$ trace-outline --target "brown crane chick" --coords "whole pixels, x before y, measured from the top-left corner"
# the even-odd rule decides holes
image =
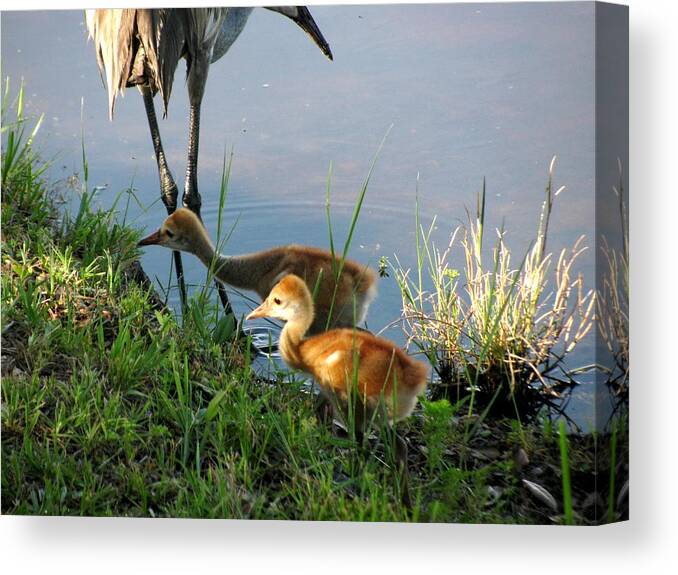
[[[351,327],[364,321],[369,306],[376,293],[376,273],[369,267],[345,258],[342,268],[341,260],[326,250],[298,245],[287,245],[245,255],[229,256],[217,253],[202,222],[190,209],[179,208],[165,220],[158,230],[140,241],[138,246],[157,245],[194,254],[212,271],[217,279],[236,288],[254,291],[265,300],[273,288],[283,277],[293,274],[302,278],[315,293],[315,316],[306,328],[309,333],[319,333],[326,330],[331,312],[332,321],[328,324],[333,327]],[[336,280],[335,269],[341,272]]]
[[[280,351],[283,359],[289,366],[311,374],[318,383],[322,393],[348,428],[352,426],[361,443],[364,432],[371,422],[384,416],[389,425],[410,415],[416,404],[418,396],[425,392],[428,376],[427,365],[410,357],[392,342],[367,332],[354,329],[335,329],[306,338],[309,328],[314,322],[314,303],[306,283],[298,276],[290,274],[280,280],[262,304],[248,315],[247,319],[262,317],[276,318],[286,322],[280,337]],[[411,503],[408,486],[407,443],[395,432],[397,469],[403,503],[409,507]],[[348,408],[352,398],[353,409]]]
[[[291,274],[284,277],[272,290],[264,302],[248,315],[247,319],[263,317],[277,318],[286,322],[280,337],[280,351],[283,359],[289,366],[311,374],[319,384],[322,392],[340,410],[345,409],[353,385],[357,382],[357,398],[364,410],[357,409],[356,414],[363,411],[363,417],[356,424],[364,429],[380,403],[384,403],[389,423],[403,419],[411,413],[419,396],[425,391],[428,377],[428,368],[425,364],[410,357],[392,342],[367,332],[353,329],[335,329],[313,336],[305,337],[314,320],[314,304],[306,283],[298,276]]]

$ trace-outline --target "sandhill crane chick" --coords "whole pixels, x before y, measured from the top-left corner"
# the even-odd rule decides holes
[[[334,270],[341,267],[340,260],[327,251],[312,247],[293,245],[282,246],[250,254],[230,256],[217,253],[203,224],[193,212],[184,208],[180,208],[167,218],[158,230],[139,242],[140,246],[157,245],[194,254],[207,266],[211,268],[218,280],[237,288],[255,291],[262,299],[266,299],[272,289],[280,279],[289,274],[295,274],[303,279],[316,294],[315,301],[316,313],[308,327],[309,333],[319,333],[326,330],[331,309],[332,320],[330,326],[354,326],[363,322],[370,304],[376,293],[376,274],[371,268],[346,258],[337,281]]]

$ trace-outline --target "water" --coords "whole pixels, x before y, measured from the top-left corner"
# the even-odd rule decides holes
[[[324,194],[330,163],[332,209],[336,241],[343,246],[353,204],[381,139],[392,125],[373,174],[350,255],[376,267],[380,256],[397,254],[404,266],[414,266],[414,206],[417,187],[424,224],[437,213],[436,239],[442,246],[453,227],[465,218],[465,206],[473,209],[483,176],[488,180],[488,230],[505,224],[509,246],[523,254],[536,228],[549,161],[557,153],[557,184],[567,184],[567,191],[558,197],[550,233],[550,250],[561,250],[583,232],[591,239],[594,229],[594,32],[592,3],[315,7],[311,11],[334,51],[335,61],[330,63],[302,32],[279,14],[257,9],[231,51],[211,68],[202,114],[199,182],[206,225],[215,234],[219,185],[225,153],[234,152],[225,219],[227,228],[237,221],[226,251],[242,253],[291,242],[328,247]],[[46,113],[39,143],[43,156],[56,158],[51,176],[64,179],[81,169],[81,99],[84,107],[84,135],[92,185],[104,186],[97,197],[103,206],[109,205],[120,190],[132,185],[147,209],[132,208],[129,219],[141,229],[154,230],[163,219],[154,157],[140,95],[133,88],[118,102],[114,123],[107,121],[107,100],[80,10],[2,13],[2,75],[27,84],[26,110]],[[170,165],[179,184],[183,181],[187,132],[187,97],[180,63],[167,119],[159,123]],[[379,296],[370,309],[369,327],[377,332],[400,317],[400,294],[393,278],[380,280]],[[593,420],[591,384],[580,387],[568,410],[586,428]],[[167,281],[170,253],[148,247],[141,260],[149,275]],[[195,257],[184,258],[189,283],[202,283],[205,271]],[[593,285],[593,251],[579,261],[589,287]],[[593,363],[590,341],[572,359],[572,365]],[[251,305],[236,296],[235,312],[243,315]],[[383,333],[402,343],[402,331],[392,327]]]

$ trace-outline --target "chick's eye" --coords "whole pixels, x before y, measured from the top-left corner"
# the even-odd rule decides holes
[[[278,298],[274,298],[274,302],[276,305],[280,305],[281,304],[281,300]]]
[[[175,234],[171,231],[170,230],[166,230],[166,233],[169,238],[173,238]]]

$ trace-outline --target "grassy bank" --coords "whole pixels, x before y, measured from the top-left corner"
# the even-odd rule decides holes
[[[209,314],[199,296],[190,303],[191,311],[181,325],[172,311],[163,308],[137,268],[136,232],[121,223],[117,211],[93,211],[86,189],[77,215],[60,216],[51,200],[52,185],[44,178],[44,164],[32,153],[29,126],[22,115],[18,114],[2,139],[2,512],[8,514],[200,517],[331,520],[538,523],[591,523],[624,515],[623,483],[615,468],[625,463],[626,426],[617,427],[611,436],[569,436],[546,415],[527,426],[511,419],[490,420],[468,406],[468,399],[425,401],[399,430],[410,446],[411,509],[402,504],[392,468],[394,451],[388,434],[375,433],[363,446],[335,434],[315,418],[314,397],[306,393],[301,377],[282,371],[276,381],[260,381],[252,371],[247,347],[231,337],[231,331]]]

